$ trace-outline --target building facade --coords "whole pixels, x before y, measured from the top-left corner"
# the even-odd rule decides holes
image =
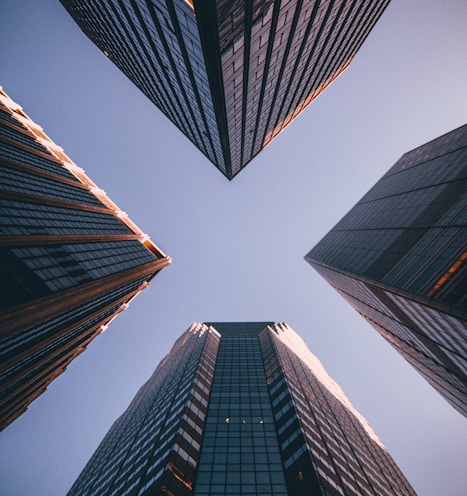
[[[0,379],[0,428],[4,428],[25,410],[32,400],[42,393],[50,382],[107,326],[170,260],[85,174],[82,170],[65,155],[4,91],[0,88]]]
[[[467,349],[466,345],[467,307],[467,124],[405,154],[319,243],[304,257],[331,285],[443,395],[445,399],[461,413],[467,416]]]
[[[196,146],[230,180],[277,135],[348,66],[390,0],[291,0],[287,2],[279,0],[172,0],[92,1],[60,0],[83,31]]]
[[[298,335],[285,323],[262,322],[258,323],[214,323],[194,324],[180,337],[149,380],[140,390],[126,411],[113,425],[69,492],[69,496],[100,495],[161,495],[184,496],[266,495],[270,496],[411,495],[415,493],[367,422],[358,414],[337,384],[332,380]]]

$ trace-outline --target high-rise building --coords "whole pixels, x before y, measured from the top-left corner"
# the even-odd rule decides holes
[[[170,0],[94,1],[60,0],[83,31],[196,146],[230,180],[298,115],[315,98],[347,68],[390,0],[291,0],[286,2],[279,0]]]
[[[358,414],[337,384],[330,378],[320,363],[308,350],[302,339],[285,323],[262,322],[258,323],[216,323],[194,324],[180,337],[149,380],[140,390],[126,411],[113,425],[69,492],[69,496],[100,495],[161,495],[184,496],[266,495],[270,496],[411,495],[415,493],[367,422]]]
[[[467,417],[467,350],[465,333],[467,324],[467,124],[405,154],[315,247],[306,255],[306,259],[337,291],[436,388],[452,406]]]
[[[43,132],[0,87],[0,430],[22,414],[27,407],[108,324],[148,283],[151,278],[170,262],[169,258],[143,234],[119,208]]]

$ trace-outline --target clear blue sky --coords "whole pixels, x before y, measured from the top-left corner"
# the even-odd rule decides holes
[[[111,425],[174,342],[193,321],[286,321],[299,333],[378,434],[417,492],[423,496],[464,496],[467,485],[467,432],[465,419],[449,406],[302,258],[403,153],[463,124],[467,116],[467,3],[463,0],[393,0],[348,70],[243,171],[231,183],[84,37],[57,0],[3,0],[0,9],[0,84],[68,155],[174,260],[172,266],[165,268],[121,316],[32,404],[28,411],[1,434],[0,487],[3,496],[60,496],[67,491]]]

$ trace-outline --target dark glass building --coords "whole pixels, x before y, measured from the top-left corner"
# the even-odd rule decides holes
[[[348,66],[390,0],[291,0],[286,2],[278,0],[142,0],[94,1],[60,0],[83,31],[198,148],[230,180],[283,129]]]
[[[318,360],[310,353],[301,338],[286,323],[216,323],[194,324],[181,336],[148,381],[140,390],[126,411],[113,425],[71,489],[68,495],[135,496],[161,495],[184,496],[266,495],[270,496],[411,495],[415,493],[367,422],[357,413],[337,384],[329,377]]]
[[[405,154],[326,236],[304,257],[336,290],[438,390],[452,406],[467,417],[467,348],[466,343],[467,301],[467,124]]]
[[[87,345],[95,337],[102,332],[116,315],[127,307],[129,303],[170,260],[129,219],[63,152],[0,88],[0,428],[4,428],[25,410]]]

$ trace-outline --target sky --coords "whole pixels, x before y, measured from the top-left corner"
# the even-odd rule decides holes
[[[467,486],[467,422],[303,260],[304,256],[390,167],[402,154],[465,123],[467,114],[467,29],[467,3],[463,0],[392,0],[349,68],[230,183],[96,47],[85,37],[57,0],[2,0],[0,10],[0,85],[48,134],[173,261],[89,347],[24,413],[0,435],[0,488],[3,496],[58,496],[66,493],[116,418],[127,408],[128,404],[181,333],[196,321],[285,321],[299,333],[358,410],[368,420],[418,494],[426,496],[462,496]]]

